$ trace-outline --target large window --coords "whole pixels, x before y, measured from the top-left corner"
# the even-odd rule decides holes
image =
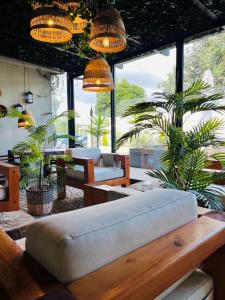
[[[67,75],[65,72],[64,74],[60,74],[54,75],[51,76],[52,98],[52,115],[54,116],[59,115],[65,111],[67,111]],[[52,129],[54,134],[58,136],[68,135],[68,119],[66,118],[59,118],[55,123]],[[63,138],[58,138],[54,143],[54,147],[61,148],[68,148],[69,144],[69,140],[66,138],[61,137]]]
[[[111,152],[111,121],[110,104],[108,101],[110,98],[110,93],[96,93],[86,92],[82,90],[82,77],[74,79],[75,115],[75,128],[77,143],[79,143],[84,147],[96,147],[101,148],[101,152]],[[105,98],[101,95],[105,95],[107,103],[107,107],[105,107]]]
[[[165,91],[171,93],[175,92],[175,78],[176,52],[175,48],[170,48],[157,53],[124,63],[115,65],[116,83],[116,135],[117,139],[132,127],[132,118],[123,118],[123,114],[127,107],[134,104],[145,101],[156,100],[152,94],[155,92]],[[158,168],[160,163],[159,161],[159,157],[163,150],[164,141],[160,135],[150,131],[146,131],[141,134],[139,138],[133,139],[133,141],[127,143],[119,149],[119,152],[124,153],[129,153],[131,158],[131,165],[135,167],[150,168],[154,167]]]
[[[224,85],[225,87],[225,35],[224,31],[219,33],[209,35],[193,40],[190,42],[185,43],[184,50],[184,88],[189,87],[194,81],[198,80],[202,80],[209,84],[210,88],[206,92],[208,95],[216,93],[220,93],[224,94],[225,90]],[[187,130],[191,128],[196,125],[206,121],[214,117],[220,118],[224,118],[224,116],[218,113],[210,111],[212,112],[201,112],[196,114],[188,115],[184,121],[184,126]],[[225,138],[225,127],[218,136],[224,140]],[[208,149],[209,154],[215,153],[216,149]],[[221,103],[225,103],[224,99],[220,99]]]

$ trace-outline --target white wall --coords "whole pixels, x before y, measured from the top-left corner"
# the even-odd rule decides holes
[[[0,60],[0,104],[9,108],[18,103],[19,101],[25,108],[25,104],[23,100],[24,88],[24,68],[23,63],[6,59],[1,57]],[[29,68],[30,88],[34,95],[34,104],[26,104],[26,109],[32,113],[36,121],[37,125],[43,124],[49,117],[42,114],[50,113],[52,111],[51,90],[50,71],[42,70],[41,71],[42,76],[38,71],[38,67],[25,64],[27,71]],[[8,150],[13,148],[17,143],[24,140],[27,134],[26,129],[18,129],[18,119],[0,118],[0,155],[6,155]],[[26,85],[28,90],[28,76],[26,73]],[[44,77],[48,74],[47,78]]]

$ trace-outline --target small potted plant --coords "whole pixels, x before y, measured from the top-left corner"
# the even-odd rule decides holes
[[[53,202],[57,197],[57,178],[52,172],[56,167],[55,163],[56,159],[63,159],[67,161],[72,159],[66,155],[45,155],[45,151],[53,142],[59,138],[65,138],[74,139],[74,137],[67,135],[61,135],[59,136],[54,133],[52,134],[51,129],[55,122],[60,118],[73,118],[74,113],[70,111],[66,111],[59,115],[60,116],[51,117],[46,124],[36,127],[31,125],[26,128],[29,133],[25,141],[19,143],[12,149],[12,153],[20,157],[21,165],[20,167],[21,171],[21,187],[26,189],[27,204],[28,212],[32,215],[38,216],[48,214],[51,212],[53,206]]]

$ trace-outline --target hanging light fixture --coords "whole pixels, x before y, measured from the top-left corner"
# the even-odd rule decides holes
[[[109,9],[98,12],[94,21],[91,28],[90,43],[90,47],[98,52],[107,53],[114,53],[119,52],[125,49],[127,45],[126,38],[126,34],[125,27],[119,12],[114,8]]]
[[[84,32],[84,30],[88,23],[88,21],[84,19],[82,19],[80,15],[76,15],[76,16],[72,22],[72,28],[71,30],[72,34],[79,34]],[[72,1],[68,1],[67,4],[66,3],[68,9],[72,10],[71,15],[73,17],[76,12],[76,11],[80,4],[80,0],[76,0]]]
[[[31,29],[30,33],[33,38],[39,41],[51,43],[63,43],[69,41],[72,37],[71,29],[72,27],[72,23],[69,19],[65,17],[66,9],[67,11],[67,6],[59,3],[57,1],[53,1],[52,5],[48,4],[43,5],[38,3],[34,5],[34,15],[31,21]]]
[[[18,120],[18,128],[29,128],[27,127],[35,126],[35,121],[33,115],[29,112],[25,110],[22,112],[23,116],[21,116]]]
[[[96,58],[90,60],[86,67],[84,74],[83,83],[83,89],[84,91],[95,92],[104,92],[113,90],[114,86],[113,85],[113,80],[109,64],[107,62],[104,58],[100,57],[96,57]]]
[[[86,27],[88,23],[87,20],[83,19],[78,15],[77,15],[74,20],[72,26],[72,33],[75,34],[79,34],[84,32],[84,30]]]
[[[70,9],[74,11],[77,9],[80,3],[80,0],[70,0],[68,1],[67,1],[66,5],[68,10],[69,9]]]

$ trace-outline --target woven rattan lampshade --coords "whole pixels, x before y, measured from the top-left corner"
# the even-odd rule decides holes
[[[79,5],[80,4],[80,0],[72,0],[74,1],[70,0],[68,2],[67,0],[66,6],[67,4],[67,8],[69,8],[75,11]]]
[[[62,5],[57,5],[57,2],[54,1],[52,5],[41,5],[39,4],[34,6],[33,17],[31,21],[31,29],[30,33],[33,38],[39,41],[51,43],[63,43],[69,41],[72,37],[71,29],[72,27],[72,22],[64,16],[64,11],[65,13],[67,7]]]
[[[84,91],[95,92],[104,92],[113,90],[114,86],[113,85],[113,80],[109,64],[107,62],[104,58],[100,57],[97,57],[93,59],[87,64],[84,74],[83,85],[83,89]]]
[[[35,126],[35,123],[33,115],[29,112],[24,110],[22,113],[23,115],[23,117],[19,118],[18,121],[18,128],[26,128],[31,126]]]
[[[72,27],[72,33],[75,34],[79,34],[84,32],[84,30],[86,27],[88,23],[87,20],[83,19],[78,15],[73,22]]]
[[[91,28],[90,43],[90,47],[98,52],[107,53],[114,53],[119,52],[125,49],[127,44],[126,39],[126,33],[124,24],[119,13],[116,9],[112,8],[112,9],[105,10],[98,12],[98,13],[93,23]]]

